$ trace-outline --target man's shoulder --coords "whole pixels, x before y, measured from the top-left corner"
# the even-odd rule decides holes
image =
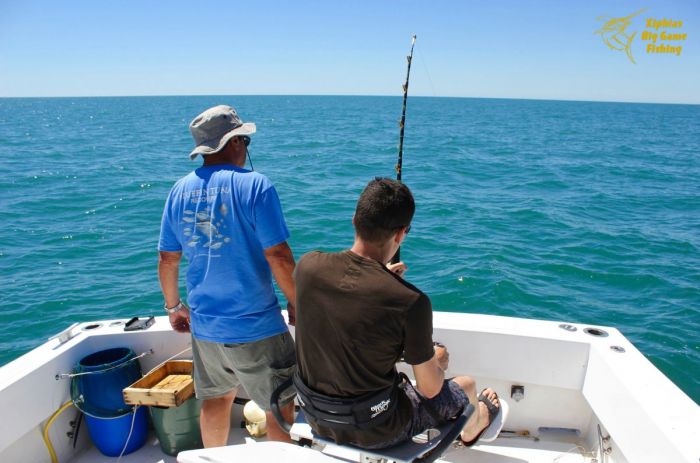
[[[392,272],[386,268],[382,268],[381,275],[376,275],[377,281],[377,285],[381,287],[381,291],[385,294],[390,294],[397,300],[402,300],[406,307],[412,307],[419,303],[422,305],[430,305],[430,299],[424,292],[417,287],[400,276]]]
[[[253,171],[233,171],[230,172],[232,180],[236,188],[251,192],[251,194],[259,194],[264,192],[274,186],[270,179],[263,174]]]
[[[338,253],[330,253],[324,252],[317,250],[307,252],[307,253],[301,256],[297,263],[297,266],[305,267],[312,266],[316,265],[324,261],[328,261],[329,257]]]
[[[191,184],[193,180],[197,176],[194,176],[194,172],[191,172],[186,175],[180,178],[173,183],[168,196],[172,197],[181,194],[188,189],[191,188]]]
[[[343,252],[326,252],[315,250],[302,255],[297,264],[297,274],[305,275],[305,278],[322,275],[336,274],[346,267],[347,263]]]
[[[396,277],[396,279],[399,284],[390,286],[392,292],[396,298],[404,301],[406,308],[410,308],[420,306],[424,306],[431,307],[430,299],[427,295],[414,285],[408,282],[400,277]]]
[[[196,171],[192,171],[178,179],[173,185],[173,189],[180,187],[182,187],[194,181],[198,181],[199,177],[197,176]]]
[[[400,277],[396,276],[396,279],[400,281],[403,286],[408,290],[414,293],[419,297],[423,297],[427,299],[428,299],[428,297],[424,292],[414,285]]]

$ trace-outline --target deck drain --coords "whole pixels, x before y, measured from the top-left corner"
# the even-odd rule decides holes
[[[93,330],[102,327],[102,324],[98,323],[93,323],[95,324],[90,324],[82,327],[81,330],[84,331]]]
[[[605,337],[609,336],[607,332],[601,329],[597,328],[585,328],[583,331],[588,334],[592,336],[599,337]]]
[[[111,327],[123,325],[124,323],[124,321],[112,321],[109,326]]]
[[[624,348],[620,346],[614,345],[613,345],[609,348],[613,351],[619,353],[624,353],[626,352]]]
[[[572,332],[578,331],[576,330],[578,329],[574,326],[569,324],[560,324],[559,327],[560,328],[567,331]]]

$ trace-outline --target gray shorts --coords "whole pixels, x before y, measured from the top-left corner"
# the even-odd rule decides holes
[[[246,343],[226,344],[199,340],[192,338],[195,392],[197,399],[208,399],[220,397],[242,386],[253,401],[266,411],[270,411],[270,398],[273,391],[292,375],[296,362],[294,343],[289,331],[257,341]],[[293,398],[294,392],[292,388],[288,388],[287,393],[281,396],[279,404],[284,405]]]

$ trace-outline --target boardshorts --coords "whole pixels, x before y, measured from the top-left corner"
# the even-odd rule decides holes
[[[228,344],[205,341],[192,338],[195,392],[196,397],[203,400],[221,397],[242,386],[250,398],[261,408],[266,411],[270,411],[270,398],[273,391],[293,374],[296,361],[294,342],[289,331],[253,342]],[[289,388],[280,396],[280,405],[284,405],[294,398],[294,388]]]
[[[445,380],[439,394],[429,399],[418,397],[417,392],[413,387],[407,386],[402,390],[409,399],[413,409],[411,419],[402,433],[390,440],[367,448],[377,449],[391,446],[408,440],[429,428],[433,428],[459,415],[468,404],[469,400],[462,388],[455,382],[451,380]],[[442,420],[437,421],[426,408],[426,402]]]

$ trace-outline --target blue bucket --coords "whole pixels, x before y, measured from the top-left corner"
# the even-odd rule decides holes
[[[137,407],[135,414],[132,412],[117,418],[100,418],[88,415],[84,415],[91,439],[96,448],[103,454],[110,457],[115,457],[120,455],[126,444],[124,455],[134,452],[144,445],[148,436],[148,427],[146,407]],[[133,418],[133,431],[131,428]],[[131,436],[128,436],[131,429]]]
[[[80,360],[76,367],[76,373],[89,373],[73,377],[71,395],[75,404],[89,416],[105,418],[114,418],[129,412],[132,407],[127,405],[123,399],[122,390],[141,378],[141,372],[140,365],[133,350],[123,347],[104,350],[89,355]]]

